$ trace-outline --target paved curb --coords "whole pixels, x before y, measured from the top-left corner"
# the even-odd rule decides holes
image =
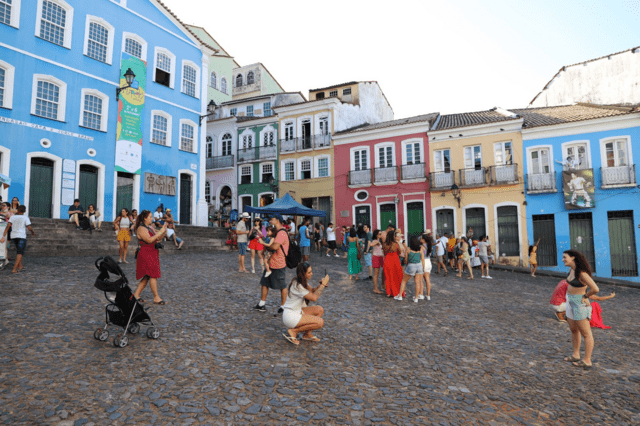
[[[594,276],[593,278],[596,283],[603,284],[640,289],[640,283],[632,282],[624,280],[610,278],[606,278]],[[503,265],[495,264],[489,266],[493,269],[508,271],[526,274],[530,274],[530,269],[528,268],[518,267],[510,265]],[[566,278],[567,274],[564,272],[552,271],[537,269],[536,275],[562,278]]]

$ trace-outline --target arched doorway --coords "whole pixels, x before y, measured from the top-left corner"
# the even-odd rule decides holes
[[[221,189],[219,199],[219,209],[223,216],[228,216],[232,209],[232,197],[233,197],[231,188],[228,186],[223,186]]]
[[[54,161],[44,158],[36,157],[31,159],[30,183],[29,198],[29,214],[31,217],[52,218],[53,191]]]
[[[97,210],[98,206],[98,168],[90,165],[82,164],[84,165],[80,165],[79,182],[79,193],[78,191],[81,207],[82,205],[86,210],[90,204],[94,205]]]

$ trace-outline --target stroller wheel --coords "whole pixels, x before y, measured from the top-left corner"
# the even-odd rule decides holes
[[[135,323],[130,325],[128,331],[132,334],[137,334],[140,330],[140,325],[137,323]]]
[[[146,330],[146,334],[148,338],[157,339],[159,338],[160,334],[160,332],[158,328],[154,327],[151,327]]]
[[[108,330],[104,330],[99,328],[94,333],[94,337],[96,340],[105,341],[108,339],[109,335],[109,334]]]
[[[128,342],[128,338],[126,336],[116,335],[118,336],[114,337],[113,343],[115,347],[119,347],[123,348],[127,346]]]

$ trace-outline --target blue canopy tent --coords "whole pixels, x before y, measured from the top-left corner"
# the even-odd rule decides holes
[[[277,199],[272,203],[264,207],[256,207],[246,206],[244,210],[250,213],[258,213],[262,215],[267,215],[277,213],[283,215],[306,216],[326,217],[326,212],[322,210],[317,210],[306,207],[296,201],[287,193],[281,198]]]

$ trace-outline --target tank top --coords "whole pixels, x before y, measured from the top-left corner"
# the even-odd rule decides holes
[[[121,218],[120,223],[120,229],[128,229],[131,225],[131,223],[128,217],[124,217],[126,218]]]
[[[381,244],[378,244],[374,246],[373,247],[372,255],[374,256],[378,256],[380,257],[384,255]]]
[[[407,263],[415,264],[419,264],[421,261],[420,253],[413,252],[409,252],[407,256]]]

